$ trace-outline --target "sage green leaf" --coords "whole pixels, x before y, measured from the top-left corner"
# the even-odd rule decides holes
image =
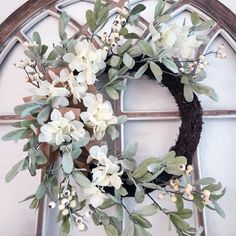
[[[189,228],[189,224],[184,221],[181,217],[175,214],[171,213],[170,215],[170,219],[174,225],[175,225],[179,228],[184,231],[187,231]]]
[[[40,123],[38,124],[42,124],[48,120],[50,115],[51,109],[49,106],[44,107],[40,112],[39,112],[37,116],[37,121]]]
[[[135,229],[135,236],[151,236],[153,235],[144,229],[144,228],[139,225],[136,224],[134,225]]]
[[[59,35],[61,40],[65,40],[67,37],[67,35],[65,31],[67,26],[69,22],[69,17],[65,11],[63,11],[60,16],[59,20],[58,29]]]
[[[111,207],[115,205],[115,203],[112,199],[108,198],[104,200],[103,204],[98,207],[100,209],[106,209]]]
[[[95,18],[97,18],[101,9],[102,5],[102,4],[101,0],[96,0],[94,6],[94,10]]]
[[[82,172],[77,171],[73,171],[72,174],[72,176],[77,184],[82,187],[87,187],[91,184],[90,180],[81,173]]]
[[[214,192],[219,191],[222,187],[222,186],[221,182],[220,182],[216,184],[212,184],[208,185],[201,190],[206,190],[204,189],[211,191],[209,192]]]
[[[39,206],[40,200],[36,198],[34,198],[29,207],[31,208],[29,209],[37,209]]]
[[[207,185],[215,183],[215,179],[211,177],[207,177],[200,179],[194,182],[194,185]]]
[[[124,36],[128,34],[128,29],[126,27],[122,27],[120,31],[119,30],[119,35],[120,35]]]
[[[26,131],[27,133],[27,129],[23,128],[24,129],[20,129],[12,131],[3,136],[2,139],[4,141],[9,141],[14,140],[16,142],[20,140],[21,138],[25,133]]]
[[[41,48],[40,56],[42,57],[47,51],[48,50],[48,46],[46,45],[42,45]]]
[[[223,197],[224,196],[226,192],[226,188],[224,188],[221,193],[216,195],[217,194],[211,194],[211,198],[216,201]]]
[[[203,71],[199,71],[196,76],[195,75],[194,81],[197,82],[201,81],[205,79],[207,75],[205,71],[201,70]]]
[[[137,45],[135,45],[129,49],[128,52],[131,56],[136,57],[143,55],[142,54],[142,52],[139,46]]]
[[[184,97],[187,102],[192,102],[194,97],[193,91],[191,87],[185,84],[184,87]]]
[[[31,104],[33,103],[25,103],[27,104],[19,105],[14,107],[14,111],[17,115],[21,115],[22,112],[27,108],[33,105]]]
[[[32,36],[33,40],[34,41],[39,45],[41,45],[41,39],[39,33],[35,31],[34,33],[33,31],[33,38]]]
[[[137,150],[138,146],[136,142],[135,144],[130,144],[126,145],[126,146],[122,154],[122,157],[128,159],[130,159],[136,155]]]
[[[128,39],[130,40],[128,40],[119,48],[118,49],[118,54],[121,55],[125,53],[127,51],[128,51],[132,43],[132,40]]]
[[[47,61],[52,61],[56,60],[57,56],[58,58],[58,53],[54,50],[52,50],[48,56]]]
[[[215,22],[212,20],[206,20],[208,21],[203,21],[199,24],[196,26],[194,26],[193,30],[196,31],[201,31],[206,30],[214,26]]]
[[[176,204],[176,207],[178,211],[182,211],[184,208],[184,204],[182,196],[180,194],[176,194],[176,196],[177,200],[175,204]]]
[[[170,70],[174,73],[178,73],[178,71],[179,71],[177,66],[172,59],[168,58],[162,58],[162,63]]]
[[[126,189],[121,185],[121,187],[120,188],[116,190],[121,196],[126,196],[128,193]]]
[[[138,42],[138,46],[143,54],[148,56],[150,57],[154,57],[154,53],[152,48],[149,43],[143,40],[141,40]]]
[[[8,183],[13,180],[16,176],[22,169],[25,163],[25,159],[23,160],[22,160],[15,164],[7,174],[5,178],[5,181]]]
[[[112,87],[111,86],[107,86],[106,88],[105,86],[105,90],[109,97],[114,100],[118,100],[119,99],[119,95],[117,91]]]
[[[118,124],[122,124],[126,123],[126,122],[128,119],[129,118],[125,115],[121,115],[117,117],[117,122]]]
[[[142,203],[143,202],[145,198],[145,194],[144,190],[140,189],[142,190],[140,190],[136,188],[135,195],[135,201],[138,203]]]
[[[156,7],[155,8],[154,19],[157,20],[161,15],[165,7],[165,0],[158,0],[157,3]]]
[[[134,74],[134,78],[137,79],[141,78],[142,76],[146,71],[148,67],[148,63],[145,63],[144,65],[140,67],[136,73]]]
[[[122,233],[121,236],[135,236],[134,233],[134,225],[135,224],[131,223],[130,224],[126,226],[126,227]]]
[[[93,33],[94,30],[96,25],[96,21],[95,16],[92,10],[87,10],[86,13],[86,18],[88,26]]]
[[[144,228],[151,228],[152,226],[152,225],[148,220],[141,216],[137,214],[132,213],[131,216],[131,218],[134,222],[135,223],[139,225]]]
[[[67,236],[69,234],[71,225],[70,224],[69,218],[67,217],[63,217],[63,219],[62,223],[60,227],[60,236]]]
[[[139,4],[137,5],[131,10],[130,15],[134,15],[138,14],[146,9],[146,8],[143,4]]]
[[[112,140],[114,140],[118,138],[119,136],[119,131],[115,128],[117,127],[111,126],[109,126],[107,130],[108,134],[110,135]]]
[[[73,159],[77,159],[80,155],[82,153],[82,149],[80,148],[74,148],[71,154]]]
[[[109,225],[104,226],[106,234],[108,235],[106,236],[118,236],[118,230],[111,224],[107,224]]]
[[[121,60],[121,58],[119,56],[113,55],[110,60],[109,62],[112,67],[117,67],[119,64]]]
[[[195,200],[193,200],[196,207],[199,212],[203,212],[202,211],[204,207],[204,206],[201,196],[197,195],[199,194],[193,193],[194,199]]]
[[[25,117],[29,115],[31,115],[38,112],[41,107],[41,105],[37,105],[33,104],[33,105],[28,107],[24,110],[22,111],[21,116],[21,117]]]
[[[29,200],[33,198],[35,198],[35,194],[31,194],[33,195],[30,195],[25,198],[18,203],[22,203]]]
[[[139,39],[140,37],[138,34],[134,33],[128,33],[124,35],[124,38],[127,39]]]
[[[36,162],[38,165],[42,165],[47,163],[48,160],[44,153],[43,154],[42,150],[38,149],[38,150],[34,148],[32,148],[33,152],[34,157],[35,155]]]
[[[148,166],[149,165],[153,163],[157,163],[158,162],[157,158],[147,158],[149,159],[145,159],[134,172],[133,175],[133,177],[138,179],[139,178],[140,178],[146,174],[148,170],[147,168]]]
[[[158,24],[167,22],[171,19],[171,15],[167,14],[165,15],[163,15],[159,17],[156,21]]]
[[[65,152],[62,157],[62,165],[63,171],[67,174],[71,174],[72,170],[73,170],[74,164],[73,159],[71,153],[69,153]]]
[[[225,212],[224,211],[216,201],[212,201],[212,203],[216,211],[221,217],[225,219]]]
[[[131,68],[134,66],[135,62],[133,58],[127,53],[125,53],[123,57],[123,62],[126,67]]]
[[[191,218],[193,214],[192,210],[188,209],[184,209],[180,210],[177,212],[174,213],[179,216],[183,219],[187,219]]]
[[[97,25],[98,26],[94,28],[96,28],[104,23],[108,20],[109,11],[108,7],[104,6],[106,7],[103,7],[99,13],[98,17],[96,21]]]
[[[151,205],[144,206],[141,208],[135,211],[134,213],[142,216],[150,216],[156,214],[158,209],[156,205],[155,204],[151,204]]]
[[[196,12],[192,12],[191,15],[191,21],[193,25],[196,25],[200,23],[201,21],[198,14]]]
[[[133,171],[135,169],[136,165],[136,163],[135,162],[128,159],[125,159],[121,161],[120,162],[123,168],[125,168],[125,169]]]
[[[155,63],[151,61],[150,62],[150,68],[153,74],[159,83],[160,82],[162,81],[162,75],[163,73],[160,67],[160,66]]]
[[[44,182],[41,182],[36,191],[35,195],[38,200],[42,199],[45,195],[46,193],[47,187],[46,182],[42,181]]]
[[[25,50],[24,52],[27,57],[34,61],[36,60],[36,56],[34,52],[29,50]]]

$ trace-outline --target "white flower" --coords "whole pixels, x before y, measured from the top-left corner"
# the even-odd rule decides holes
[[[160,48],[168,49],[169,51],[168,55],[171,56],[177,57],[181,59],[193,59],[195,55],[196,48],[200,46],[201,42],[197,40],[196,36],[194,35],[189,35],[190,26],[179,26],[175,24],[171,24],[169,25],[162,23],[158,29],[158,31],[151,23],[149,26],[149,30],[152,36],[151,43],[152,48],[156,52],[160,50]]]
[[[63,82],[67,82],[70,92],[73,96],[73,103],[76,104],[85,96],[88,89],[88,87],[86,83],[85,82],[81,82],[77,81],[75,77],[72,72],[70,73],[68,69],[62,69],[60,73],[60,77]]]
[[[39,80],[39,88],[37,88],[34,90],[34,94],[37,96],[45,97],[46,96],[50,98],[57,97],[65,97],[69,95],[70,93],[66,88],[62,87],[57,87],[58,84],[64,82],[63,79],[58,76],[53,72],[52,71],[48,71],[49,74],[52,80],[52,82],[51,83],[46,80],[42,81],[43,80]]]
[[[93,184],[90,185],[90,186],[83,188],[84,195],[87,197],[89,203],[95,208],[96,208],[103,204],[104,200],[107,198],[106,194],[102,193],[100,189],[98,188]]]
[[[93,183],[100,186],[112,186],[118,189],[122,186],[122,181],[120,177],[123,173],[123,172],[118,164],[118,160],[116,157],[112,156],[107,157],[108,147],[104,145],[100,147],[98,146],[94,146],[89,150],[91,158],[98,160],[98,166],[92,170],[93,178]]]
[[[45,142],[49,144],[55,145],[60,145],[64,142],[69,142],[73,139],[77,141],[79,141],[85,137],[85,135],[88,135],[84,128],[83,129],[84,125],[79,121],[75,120],[75,114],[71,111],[68,112],[64,114],[64,118],[58,109],[57,111],[55,108],[51,114],[51,119],[52,121],[42,126],[40,130],[41,132],[39,135],[39,142]]]
[[[93,95],[95,94],[87,93],[83,100],[84,105],[87,107],[87,111],[81,113],[81,118],[87,126],[88,126],[94,129],[94,133],[95,137],[99,140],[105,135],[105,131],[108,126],[110,125],[117,124],[117,119],[118,118],[113,115],[113,110],[110,102],[108,101],[103,102],[103,98],[101,94]]]
[[[99,49],[97,51],[93,44],[89,43],[86,39],[82,41],[77,41],[75,48],[76,55],[72,53],[68,53],[64,55],[63,59],[70,64],[69,65],[69,66],[72,71],[77,70],[79,73],[77,77],[77,81],[81,83],[85,82],[89,85],[94,84],[96,79],[96,73],[106,67],[105,58],[106,60],[107,53],[105,50]]]

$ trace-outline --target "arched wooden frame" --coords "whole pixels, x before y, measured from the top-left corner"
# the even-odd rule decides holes
[[[28,40],[21,31],[24,26],[33,19],[43,12],[49,10],[58,16],[61,10],[56,6],[64,1],[59,0],[29,0],[9,16],[0,26],[0,54],[2,53],[12,38],[16,36],[23,42]],[[217,32],[222,29],[231,37],[233,41],[236,41],[236,15],[229,9],[217,0],[180,0],[178,4],[174,7],[176,12],[184,6],[191,5],[208,16],[216,22],[215,26],[213,27],[208,36],[211,38],[215,37]],[[179,112],[126,112],[121,109],[122,105],[122,101],[119,101],[115,103],[115,110],[117,115],[126,114],[131,120],[139,117],[146,117],[158,119],[168,119],[179,117]],[[236,110],[204,110],[203,115],[205,117],[236,117]],[[72,18],[71,17],[70,23],[79,30],[79,34],[74,36],[77,37],[80,35],[90,35],[87,25],[82,25]],[[44,207],[42,203],[39,210],[39,214],[37,226],[37,236],[42,236],[43,211]],[[105,2],[109,2],[111,8],[121,8],[127,0],[114,1],[110,0],[106,0]],[[5,114],[0,116],[0,122],[20,119],[19,117],[14,115]],[[141,18],[141,22],[147,27],[149,23],[144,18]],[[202,215],[199,215],[199,223],[203,225],[204,223]],[[121,146],[121,140],[118,140],[116,144],[117,148]],[[202,47],[198,53],[203,52],[206,48]],[[98,42],[94,41],[94,45],[98,46]],[[146,36],[146,30],[142,35]],[[196,173],[196,177],[198,177],[200,173]],[[167,1],[171,3],[171,0]]]

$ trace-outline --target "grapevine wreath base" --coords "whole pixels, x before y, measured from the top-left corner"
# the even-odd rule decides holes
[[[93,10],[86,11],[87,26],[92,36],[81,35],[80,39],[75,39],[78,35],[68,38],[66,30],[70,18],[64,11],[59,18],[59,36],[61,40],[59,45],[53,45],[53,50],[47,54],[48,46],[42,43],[40,35],[34,31],[32,41],[23,44],[27,58],[16,63],[16,67],[25,70],[27,77],[27,82],[33,85],[30,96],[24,98],[24,104],[16,106],[14,110],[22,119],[12,125],[17,129],[5,135],[2,139],[6,141],[11,140],[17,141],[23,139],[27,141],[22,150],[27,154],[25,158],[16,163],[6,176],[6,181],[10,182],[19,172],[28,169],[31,176],[35,176],[41,169],[42,179],[35,193],[25,198],[24,201],[31,200],[30,208],[38,209],[46,195],[49,200],[49,207],[58,210],[57,222],[61,222],[60,235],[65,236],[69,234],[71,229],[76,227],[80,231],[87,231],[87,222],[90,217],[96,226],[103,226],[107,236],[148,236],[152,235],[148,230],[153,226],[147,218],[161,211],[167,217],[179,236],[201,235],[202,227],[193,228],[185,221],[193,216],[193,211],[185,207],[185,202],[191,202],[200,213],[204,207],[217,212],[224,218],[224,212],[217,202],[225,193],[225,189],[211,177],[195,180],[191,177],[193,168],[191,163],[199,141],[202,129],[202,108],[197,96],[203,94],[214,100],[218,100],[214,89],[202,83],[206,78],[205,68],[208,64],[205,56],[214,55],[219,58],[225,58],[222,45],[215,51],[196,56],[200,46],[207,43],[207,37],[198,33],[214,26],[213,20],[202,21],[196,13],[191,14],[192,25],[179,26],[170,22],[172,7],[165,10],[165,0],[158,0],[155,10],[154,19],[150,24],[146,37],[142,37],[128,30],[127,26],[137,26],[139,22],[139,14],[146,8],[141,3],[132,8],[129,4],[121,10],[114,21],[110,32],[99,33],[107,22],[109,11],[109,5],[96,0]],[[143,75],[168,88],[179,108],[181,124],[177,141],[167,154],[161,157],[147,157],[140,164],[136,164],[137,144],[127,144],[123,152],[117,154],[107,143],[119,137],[117,126],[124,124],[128,117],[115,115],[110,101],[104,99],[102,94],[106,93],[112,100],[118,100],[120,91],[126,90],[126,81],[140,79]],[[126,207],[124,198],[133,197],[138,204],[149,198],[151,203],[131,211]],[[171,210],[162,207],[162,198],[169,199],[174,205]],[[124,229],[122,226],[124,211],[129,215],[130,222]],[[114,206],[116,210],[115,215],[109,215],[105,210]],[[148,194],[155,190],[157,196]],[[100,88],[97,81],[104,86]]]
[[[174,146],[170,148],[170,152],[171,150],[175,151],[177,156],[183,156],[187,157],[187,161],[188,165],[191,165],[193,156],[197,148],[200,139],[202,128],[203,121],[202,120],[202,108],[200,102],[195,94],[192,102],[186,102],[183,92],[183,85],[180,81],[181,78],[176,77],[178,76],[167,74],[167,73],[163,75],[162,81],[162,85],[168,88],[168,89],[175,99],[179,109],[181,121],[181,125],[179,129],[179,135],[177,140]],[[153,182],[162,186],[165,186],[173,176],[166,173],[161,173]],[[128,177],[124,174],[122,177],[124,178],[124,183],[123,187],[127,190],[128,194],[126,197],[134,197],[136,189],[135,185],[131,184],[126,184],[125,180]],[[149,68],[148,68],[144,75],[146,75],[149,79],[156,80],[153,74]],[[128,73],[136,72],[144,63],[136,63],[134,67]],[[114,194],[114,188],[105,187],[105,191],[109,193]],[[160,67],[165,71],[172,73],[167,68],[160,64]],[[146,193],[151,192],[155,189],[145,188]]]

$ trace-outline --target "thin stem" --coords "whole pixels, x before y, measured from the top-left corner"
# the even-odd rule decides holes
[[[126,211],[130,217],[132,216],[128,209],[127,208],[123,203],[121,200],[121,204],[122,206]]]
[[[147,194],[148,196],[155,204],[160,210],[167,214],[163,209],[155,200],[148,192]]]

